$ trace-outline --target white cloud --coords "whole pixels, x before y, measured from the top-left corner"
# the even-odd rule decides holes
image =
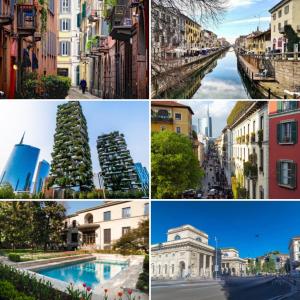
[[[228,5],[230,9],[233,9],[237,7],[247,6],[252,4],[258,1],[252,0],[229,0],[229,1]]]

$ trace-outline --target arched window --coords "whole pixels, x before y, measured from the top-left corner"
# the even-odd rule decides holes
[[[74,221],[73,219],[72,224],[73,228],[75,228],[77,224],[75,219]]]
[[[180,240],[182,238],[178,235],[176,235],[175,238],[175,240]]]
[[[202,242],[202,240],[199,236],[198,238],[197,236],[196,241]]]
[[[85,217],[84,219],[85,223],[85,224],[89,224],[93,223],[93,215],[90,213],[88,213]]]
[[[68,227],[68,223],[67,220],[64,224],[64,228],[67,228]]]
[[[157,113],[158,117],[162,119],[167,119],[169,118],[169,114],[168,110],[162,109],[160,109]]]

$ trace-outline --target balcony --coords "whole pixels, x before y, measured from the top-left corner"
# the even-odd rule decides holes
[[[34,2],[29,0],[30,1],[24,1],[18,2],[17,7],[17,25],[18,35],[23,37],[30,36],[34,35],[37,26],[36,25],[36,8]]]
[[[114,39],[122,41],[127,41],[131,38],[134,28],[133,29],[133,24],[131,16],[131,10],[125,5],[116,5],[113,10],[112,12],[111,19],[111,29],[110,36]]]
[[[5,5],[4,0],[0,0],[0,27],[2,26],[11,24],[13,22],[14,8],[14,1],[12,0],[10,1],[10,5]]]
[[[158,122],[171,123],[169,124],[173,123],[173,118],[169,116],[168,116],[152,115],[151,117],[151,121],[154,122]]]

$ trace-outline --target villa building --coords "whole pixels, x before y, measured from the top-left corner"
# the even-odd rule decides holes
[[[96,249],[100,250],[107,249],[111,249],[114,243],[130,230],[138,227],[139,223],[147,218],[149,213],[149,203],[144,201],[105,201],[101,205],[79,211],[67,217],[64,223],[63,239],[65,240],[65,246],[69,249]]]
[[[59,45],[58,46],[57,69],[57,74],[63,76],[70,77],[72,86],[78,86],[80,81],[79,66],[80,57],[79,40],[79,30],[77,22],[77,16],[80,10],[79,1],[74,0],[64,1],[60,0],[59,5],[58,36]]]
[[[228,127],[231,131],[232,137],[232,143],[226,144],[233,149],[224,150],[232,156],[228,159],[231,161],[231,170],[234,175],[232,178],[232,187],[238,191],[235,195],[235,198],[266,199],[269,195],[269,167],[268,163],[269,151],[269,137],[268,106],[267,101],[250,101],[246,102],[238,102],[227,119]]]
[[[299,236],[292,238],[289,245],[290,261],[291,269],[291,273],[300,273],[300,236]]]
[[[269,157],[269,172],[270,176],[269,183],[269,195],[271,199],[299,199],[300,183],[299,169],[300,163],[300,158],[299,153],[300,149],[299,138],[300,110],[299,101],[293,101],[283,100],[281,101],[270,101],[269,104],[270,149],[271,149]]]
[[[281,0],[273,7],[269,11],[271,14],[271,42],[273,50],[280,50],[280,52],[285,52],[286,48],[287,38],[285,32],[285,26],[290,25],[294,31],[297,36],[300,37],[300,2],[297,0]]]
[[[109,191],[120,191],[141,190],[141,184],[138,177],[133,160],[127,146],[124,135],[116,131],[111,133],[102,135],[98,137],[97,142],[97,148],[99,160],[100,165],[104,182],[105,189]]]
[[[208,244],[208,235],[202,231],[201,231],[190,225],[185,225],[175,228],[169,229],[167,235],[167,242],[152,245],[151,250],[152,255],[151,258],[151,270],[153,279],[167,279],[190,278],[212,278],[213,274],[214,255],[215,248]]]
[[[184,105],[174,101],[151,101],[151,128],[152,132],[157,132],[167,130],[182,134],[192,138],[192,116],[194,113],[190,107],[191,106]]]
[[[234,248],[222,248],[220,249],[219,250],[219,256],[221,260],[221,264],[220,262],[221,267],[220,272],[221,270],[221,275],[228,276],[244,276],[246,275],[247,263],[247,259],[243,259],[239,257],[239,251]]]

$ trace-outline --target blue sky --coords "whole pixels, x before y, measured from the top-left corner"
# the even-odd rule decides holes
[[[228,8],[221,23],[216,26],[208,24],[204,24],[203,27],[213,31],[220,37],[224,37],[231,42],[233,42],[240,35],[248,34],[255,30],[259,26],[261,30],[265,30],[269,28],[270,18],[271,20],[269,10],[271,8],[279,2],[279,0],[228,0]]]
[[[91,201],[83,200],[85,201],[80,200],[78,201],[69,201],[59,202],[61,203],[65,206],[66,210],[66,214],[69,215],[74,213],[80,210],[82,210],[94,207],[102,204],[104,202],[102,201]]]
[[[283,253],[288,253],[288,246],[290,239],[294,236],[300,235],[300,220],[299,216],[300,206],[300,202],[291,202],[287,201],[275,202],[268,201],[254,202],[197,202],[185,201],[175,202],[163,201],[159,202],[153,201],[151,207],[152,207],[151,218],[151,226],[152,244],[166,241],[167,229],[187,224],[192,225],[205,232],[209,235],[209,244],[215,246],[214,237],[218,238],[220,247],[234,247],[238,249],[241,257],[256,257],[264,254],[270,251],[277,250]]]
[[[100,169],[96,146],[97,137],[102,134],[117,130],[124,134],[129,149],[133,158],[134,162],[140,162],[149,169],[149,105],[146,101],[82,101],[81,104],[87,121],[91,152],[92,157],[93,171],[97,173]],[[66,101],[39,101],[16,100],[14,101],[0,101],[0,171],[2,171],[15,144],[18,144],[24,131],[26,132],[24,143],[40,148],[39,160],[45,159],[51,163],[51,154],[54,140],[53,136],[55,132],[57,105],[64,103]]]

